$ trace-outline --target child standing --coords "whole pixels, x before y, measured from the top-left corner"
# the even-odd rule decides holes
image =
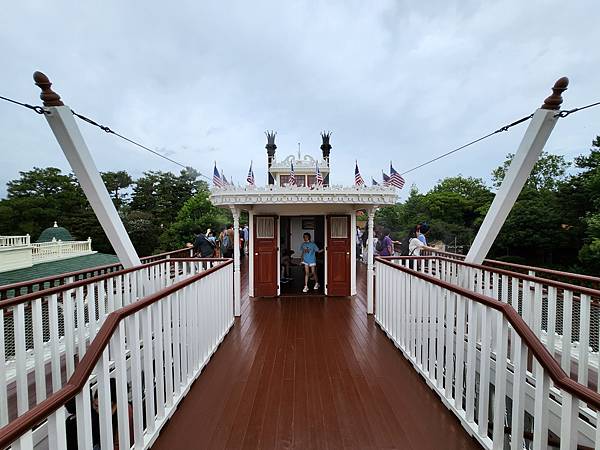
[[[301,264],[304,266],[305,272],[305,284],[303,290],[304,293],[308,292],[308,284],[309,274],[311,274],[315,282],[314,290],[318,290],[320,286],[319,286],[316,268],[316,254],[324,252],[312,241],[310,233],[304,233],[303,236],[304,241],[300,247],[300,252],[302,255],[302,260]]]

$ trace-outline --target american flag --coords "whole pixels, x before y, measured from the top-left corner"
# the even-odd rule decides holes
[[[247,181],[250,186],[254,186],[255,185],[255,181],[253,172],[252,167],[252,161],[251,163],[247,177]]]
[[[221,175],[222,181],[222,185],[225,186],[229,186],[230,184],[226,178],[224,174],[224,172],[222,172]]]
[[[405,181],[403,177],[394,169],[391,162],[390,163],[390,181],[389,179],[390,185],[391,185],[399,189],[402,189],[405,183]]]
[[[357,162],[355,164],[355,185],[358,186],[364,186],[364,181],[361,175],[360,174]]]
[[[215,187],[222,188],[223,186],[223,180],[222,180],[216,165],[216,162],[215,162],[213,174],[213,183]]]
[[[387,175],[382,170],[383,182],[383,186],[390,186],[390,177]]]
[[[323,177],[320,171],[318,166],[318,162],[316,162],[316,183],[317,187],[323,187]]]
[[[288,185],[292,186],[296,186],[296,182],[293,163],[292,161],[291,165],[291,169],[289,178]]]
[[[372,180],[372,186],[379,186],[379,184],[373,177]]]

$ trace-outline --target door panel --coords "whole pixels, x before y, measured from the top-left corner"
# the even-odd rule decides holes
[[[350,244],[351,240],[350,235],[350,216],[327,216],[327,233],[327,294],[333,296],[350,296]]]
[[[277,218],[273,216],[255,216],[254,219],[254,286],[254,295],[258,297],[263,296],[277,296],[277,247],[278,242],[277,223]]]

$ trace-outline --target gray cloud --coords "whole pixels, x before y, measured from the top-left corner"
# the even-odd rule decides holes
[[[33,70],[44,70],[69,106],[152,148],[164,148],[172,158],[210,175],[214,159],[236,181],[244,180],[251,159],[258,182],[266,179],[264,129],[278,129],[278,157],[296,152],[299,141],[304,151],[319,155],[320,129],[334,130],[332,142],[333,183],[352,184],[354,160],[358,159],[364,179],[379,175],[392,159],[401,172],[529,113],[539,106],[557,78],[565,74],[572,79],[565,104],[569,108],[598,100],[600,93],[598,43],[591,35],[596,26],[600,3],[590,0],[572,3],[510,0],[501,2],[445,1],[416,3],[404,1],[361,2],[357,1],[232,2],[215,4],[143,2],[106,2],[94,5],[56,0],[48,9],[26,1],[7,5],[0,21],[0,50],[5,57],[1,94],[36,104],[38,92],[31,80]],[[69,167],[42,117],[0,102],[0,185],[35,166]],[[407,182],[425,191],[441,178],[458,174],[488,178],[491,170],[503,161],[505,154],[515,150],[524,130],[522,126],[408,175]],[[137,177],[145,170],[180,170],[175,166],[83,123],[79,124],[100,170],[127,170]],[[600,133],[600,107],[559,121],[546,149],[571,157],[588,148],[593,137]]]

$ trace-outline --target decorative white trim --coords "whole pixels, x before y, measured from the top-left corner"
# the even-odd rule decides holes
[[[317,160],[308,154],[300,158],[293,154],[288,156],[283,161],[273,161],[269,171],[274,172],[289,172],[292,162],[294,165],[294,169],[297,174],[300,170],[305,169],[312,173],[314,173],[317,162],[321,171],[329,172],[329,166],[325,160]]]
[[[317,203],[322,204],[347,204],[356,205],[358,210],[362,205],[394,205],[398,199],[395,188],[391,187],[371,186],[353,186],[349,187],[339,186],[330,186],[319,188],[285,186],[285,187],[278,186],[256,187],[251,186],[243,187],[228,186],[223,188],[214,188],[210,198],[212,203],[217,206],[243,205]]]

